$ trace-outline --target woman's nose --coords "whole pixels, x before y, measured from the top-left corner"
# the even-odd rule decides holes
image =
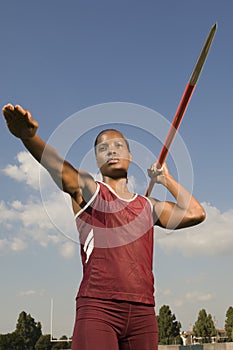
[[[116,149],[115,151],[114,147],[110,148],[109,147],[108,154],[109,155],[115,154],[114,155],[116,154]]]
[[[116,151],[116,145],[115,147],[114,143],[110,143],[108,149],[108,154],[110,155],[118,153]]]

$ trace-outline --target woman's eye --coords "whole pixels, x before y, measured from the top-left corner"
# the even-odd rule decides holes
[[[100,145],[102,146],[99,146],[98,150],[101,152],[106,150],[106,146],[104,145]]]
[[[117,147],[122,147],[124,145],[121,143],[117,143]]]

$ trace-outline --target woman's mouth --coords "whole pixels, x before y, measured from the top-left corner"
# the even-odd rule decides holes
[[[120,160],[117,158],[111,158],[107,160],[107,163],[110,164],[114,164],[118,162]]]

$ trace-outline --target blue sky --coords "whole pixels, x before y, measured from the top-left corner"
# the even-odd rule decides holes
[[[233,90],[232,67],[233,56],[232,35],[233,1],[202,0],[188,1],[184,0],[142,1],[133,0],[41,1],[34,2],[10,0],[1,4],[0,39],[1,45],[0,66],[1,106],[8,102],[21,104],[30,110],[39,123],[39,133],[44,139],[53,141],[60,132],[67,141],[58,145],[61,149],[68,147],[68,159],[75,165],[89,165],[89,156],[98,124],[120,123],[135,148],[135,167],[130,175],[133,183],[140,193],[144,191],[145,175],[141,168],[158,156],[163,136],[161,130],[165,119],[171,121],[205,39],[212,25],[218,21],[218,30],[201,76],[180,129],[179,137],[186,157],[183,166],[176,164],[181,162],[174,142],[173,157],[168,157],[168,166],[185,181],[191,179],[194,194],[205,206],[208,215],[205,223],[196,228],[167,234],[157,230],[155,254],[155,264],[157,311],[162,304],[169,304],[186,331],[195,321],[199,310],[203,307],[214,316],[219,328],[223,328],[227,308],[233,304],[232,295],[233,210],[232,113]],[[8,134],[2,118],[0,124],[0,176],[1,210],[0,214],[1,308],[0,333],[11,332],[15,327],[16,319],[20,311],[25,310],[42,323],[44,333],[50,332],[50,299],[54,298],[54,336],[71,335],[74,318],[74,301],[81,275],[81,269],[78,245],[71,242],[62,232],[74,232],[67,199],[53,187],[46,175],[42,173],[40,186],[38,182],[38,169],[19,141]],[[77,143],[69,141],[70,134],[65,128],[70,120],[76,120],[70,133],[77,130]],[[125,115],[114,115],[115,105],[111,102],[121,102]],[[141,164],[143,145],[151,151]],[[153,195],[165,195],[156,188]],[[103,104],[98,114],[98,107],[91,106]],[[87,169],[94,173],[96,168]]]

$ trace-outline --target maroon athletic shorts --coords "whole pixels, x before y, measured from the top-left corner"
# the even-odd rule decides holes
[[[153,306],[131,302],[106,300],[82,297],[77,299],[76,318],[72,340],[72,350],[157,350],[158,344],[158,326]]]

